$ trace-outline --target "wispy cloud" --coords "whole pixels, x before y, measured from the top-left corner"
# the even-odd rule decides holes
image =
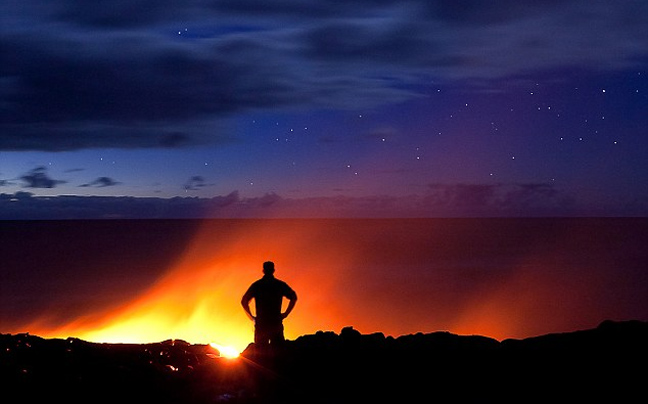
[[[99,187],[99,188],[115,186],[121,184],[121,182],[116,181],[113,179],[109,177],[100,177],[88,183],[80,185],[80,187]]]
[[[550,216],[648,216],[648,200],[637,200],[623,206],[584,205],[576,202],[566,192],[555,189],[551,184],[540,183],[487,185],[473,184],[431,184],[429,194],[420,195],[348,197],[344,196],[301,198],[286,198],[271,192],[261,197],[243,198],[235,191],[227,195],[208,198],[155,198],[133,197],[79,196],[39,197],[27,192],[18,192],[14,194],[0,194],[0,219],[33,219],[44,218],[53,219],[84,218],[232,218],[247,217],[251,218],[372,217],[517,217]]]
[[[204,177],[199,175],[194,175],[196,176],[192,176],[187,182],[186,181],[183,187],[186,191],[197,191],[210,185],[212,184],[207,184]]]
[[[54,188],[60,184],[66,183],[66,181],[61,180],[57,180],[50,177],[47,172],[47,168],[43,166],[39,166],[26,173],[19,177],[19,179],[22,183],[23,187],[28,188]]]
[[[227,144],[234,140],[225,129],[227,118],[246,111],[296,107],[357,108],[397,102],[420,96],[416,89],[430,80],[476,82],[476,91],[484,91],[489,81],[510,77],[521,79],[532,72],[563,69],[610,71],[634,66],[648,54],[648,3],[639,1],[497,1],[381,1],[365,0],[350,2],[309,0],[188,2],[140,0],[91,4],[72,0],[52,2],[46,6],[32,0],[1,3],[3,19],[2,111],[0,129],[0,150],[74,150],[86,148],[180,148],[204,143]]]

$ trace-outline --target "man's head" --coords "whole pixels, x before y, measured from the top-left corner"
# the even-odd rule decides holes
[[[273,275],[275,271],[274,262],[270,261],[268,261],[263,263],[263,271],[264,275],[269,275],[267,276]]]

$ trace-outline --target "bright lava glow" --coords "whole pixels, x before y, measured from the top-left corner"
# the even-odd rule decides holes
[[[229,346],[225,346],[214,343],[210,343],[209,345],[213,348],[218,350],[220,354],[221,357],[229,359],[234,359],[239,357],[240,353],[236,348]]]
[[[94,342],[143,343],[179,339],[195,344],[218,342],[217,348],[223,357],[244,351],[254,338],[254,326],[241,307],[241,297],[250,284],[261,277],[261,264],[269,259],[277,262],[277,276],[290,284],[300,297],[295,310],[284,322],[285,337],[290,340],[322,330],[336,331],[351,326],[363,333],[381,332],[394,336],[416,332],[432,332],[441,329],[460,334],[479,334],[499,339],[516,338],[590,326],[601,321],[601,309],[586,298],[614,283],[605,253],[593,260],[587,256],[574,262],[572,251],[580,251],[581,240],[589,240],[590,225],[567,230],[555,240],[540,245],[538,252],[526,252],[526,247],[535,246],[537,237],[506,248],[522,228],[511,233],[510,221],[476,222],[491,236],[480,240],[473,252],[467,251],[463,240],[473,240],[474,227],[463,220],[411,220],[346,221],[334,220],[281,220],[205,221],[181,253],[168,263],[168,269],[141,293],[117,306],[99,307],[91,306],[68,317],[63,316],[65,308],[53,300],[50,311],[24,324],[1,330],[14,333],[27,332],[47,338],[65,338],[71,336]],[[604,246],[608,238],[599,238],[595,246]],[[550,236],[555,237],[555,227],[549,226]],[[556,247],[562,243],[570,244],[568,248]],[[616,313],[610,309],[605,316]]]

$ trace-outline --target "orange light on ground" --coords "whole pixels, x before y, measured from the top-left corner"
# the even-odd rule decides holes
[[[239,357],[240,355],[240,351],[233,347],[229,346],[225,346],[215,343],[209,343],[210,346],[218,351],[221,357],[228,359],[235,359]]]

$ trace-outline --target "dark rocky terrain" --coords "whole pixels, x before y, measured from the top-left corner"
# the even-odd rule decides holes
[[[0,336],[0,374],[2,402],[38,403],[43,402],[78,403],[257,403],[274,402],[283,403],[482,402],[582,402],[588,401],[643,402],[648,391],[648,323],[636,321],[618,322],[606,321],[594,329],[515,340],[500,341],[480,336],[460,336],[444,332],[387,337],[381,334],[362,335],[351,327],[343,329],[340,334],[320,332],[290,341],[280,350],[271,354],[260,352],[251,344],[239,359],[231,360],[219,357],[217,351],[207,345],[191,345],[182,341],[168,341],[152,344],[98,344],[75,339],[46,339],[26,334]]]

